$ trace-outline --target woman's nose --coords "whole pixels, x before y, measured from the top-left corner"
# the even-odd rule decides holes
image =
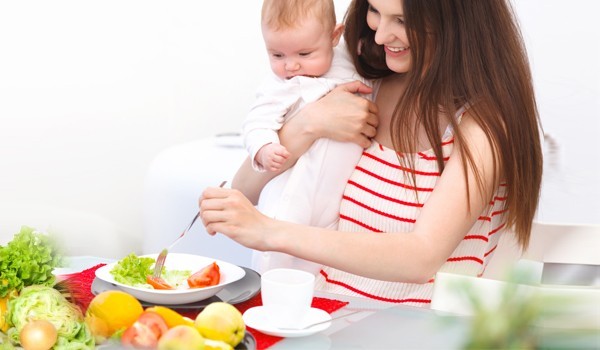
[[[389,26],[383,21],[379,21],[378,25],[377,25],[374,39],[377,45],[382,45],[393,40],[394,34],[389,30]]]

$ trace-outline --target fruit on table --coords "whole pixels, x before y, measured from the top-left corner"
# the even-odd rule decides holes
[[[129,294],[122,291],[114,290],[109,290],[101,293],[95,296],[90,303],[85,316],[85,320],[95,338],[97,343],[101,343],[112,335],[117,331],[129,327],[137,320],[144,310],[140,302],[135,298]]]
[[[7,333],[7,332],[10,327],[10,325],[7,318],[8,312],[8,300],[11,298],[15,298],[18,296],[18,292],[15,290],[10,291],[5,297],[1,297],[0,300],[0,332]]]
[[[22,329],[19,335],[19,340],[22,347],[26,350],[47,350],[52,348],[57,341],[58,335],[56,327],[50,321],[39,319],[41,320],[34,320],[27,323]]]
[[[205,349],[205,340],[195,327],[187,325],[179,325],[170,329],[159,339],[157,348],[160,350],[200,350]]]
[[[158,314],[153,312],[145,311],[140,316],[133,324],[124,331],[121,338],[121,342],[125,347],[148,348],[155,348],[157,345],[159,340],[168,329],[167,325],[163,317]]]
[[[245,334],[245,324],[243,320],[242,315],[239,310],[229,303],[223,302],[213,302],[204,308],[197,316],[195,320],[195,326],[203,337],[224,342],[234,347],[238,345],[242,340]]]
[[[205,337],[204,350],[233,350],[234,348],[229,344],[223,341],[214,340],[206,338]]]
[[[6,319],[7,311],[7,307],[8,295],[7,297],[1,298],[0,299],[0,331],[5,333],[7,332],[9,327],[8,323]]]
[[[155,306],[146,308],[146,312],[153,312],[158,314],[163,317],[166,323],[168,328],[172,328],[178,325],[185,325],[194,326],[194,321],[191,319],[183,316],[174,310],[164,306]]]

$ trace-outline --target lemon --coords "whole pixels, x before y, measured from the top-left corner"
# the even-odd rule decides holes
[[[188,318],[183,316],[174,310],[164,306],[154,306],[146,309],[146,311],[153,312],[158,314],[163,317],[163,318],[167,324],[168,328],[172,328],[178,325],[183,325],[194,326],[194,321]]]
[[[90,303],[85,316],[85,321],[99,344],[111,336],[117,331],[128,327],[132,325],[144,311],[140,302],[135,298],[129,294],[122,291],[114,290],[109,290],[101,293],[95,296]]]
[[[6,319],[7,311],[7,307],[8,295],[7,297],[1,298],[0,299],[0,331],[4,332],[5,333],[7,332],[9,327],[8,323]]]

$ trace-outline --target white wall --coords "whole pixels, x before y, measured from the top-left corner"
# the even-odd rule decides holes
[[[246,110],[253,98],[254,90],[267,67],[259,29],[260,0],[209,1],[134,1],[112,0],[92,2],[79,0],[33,1],[0,1],[0,237],[14,234],[18,225],[37,222],[34,216],[50,208],[68,212],[92,213],[114,224],[120,234],[141,237],[143,180],[148,166],[157,153],[169,146],[226,131],[237,131]],[[599,30],[594,16],[600,11],[598,2],[586,0],[563,1],[553,0],[515,0],[530,50],[545,130],[558,141],[558,156],[546,176],[541,216],[556,221],[597,222],[600,171],[595,138],[599,130]],[[341,15],[349,0],[340,0],[335,2]],[[89,233],[82,226],[82,235]]]
[[[261,0],[197,1],[110,0],[97,2],[76,0],[38,1],[0,1],[0,244],[12,236],[21,225],[45,225],[53,215],[72,220],[73,216],[82,216],[93,225],[90,214],[114,223],[120,234],[141,237],[143,182],[148,166],[157,153],[169,146],[209,136],[219,132],[237,131],[254,95],[255,88],[268,68],[259,27]],[[342,11],[349,1],[340,0]],[[81,227],[81,234],[88,234],[88,229]]]
[[[597,15],[600,11],[600,2],[585,0],[562,1],[558,0],[515,0],[517,13],[520,17],[532,64],[536,90],[544,131],[554,140],[546,145],[547,153],[541,204],[538,213],[539,221],[578,223],[600,223],[600,147],[597,142],[600,131],[600,31]]]

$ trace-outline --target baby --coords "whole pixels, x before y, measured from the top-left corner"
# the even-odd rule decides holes
[[[252,159],[253,168],[258,171],[279,171],[289,156],[289,152],[279,142],[278,131],[284,123],[295,115],[303,106],[320,98],[340,84],[362,79],[356,72],[344,45],[339,45],[343,29],[343,24],[337,24],[333,0],[265,0],[262,9],[262,32],[272,72],[260,88],[256,101],[243,124],[244,144]],[[352,170],[359,159],[362,149],[354,144],[337,142],[319,138],[294,166],[270,181],[261,193],[258,207],[265,215],[292,222],[324,227],[337,227],[339,207],[343,190]],[[279,253],[255,253],[254,266],[259,272],[275,267],[287,267],[302,268],[308,266],[304,261]]]

